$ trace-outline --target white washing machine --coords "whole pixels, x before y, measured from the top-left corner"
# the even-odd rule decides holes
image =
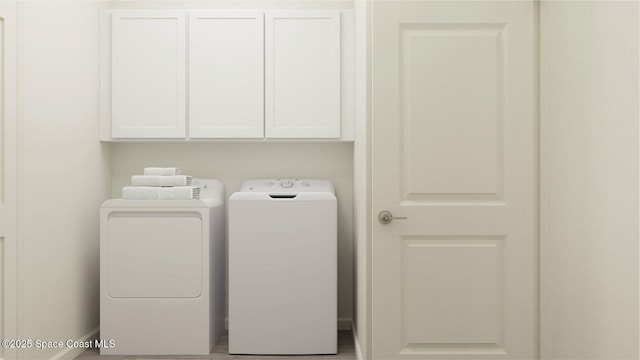
[[[225,294],[225,194],[223,184],[216,180],[194,179],[194,185],[201,187],[200,200],[107,200],[102,204],[100,218],[100,339],[114,341],[116,346],[100,349],[101,355],[208,355],[224,330]]]
[[[261,179],[245,181],[240,191],[233,194],[229,201],[229,354],[337,354],[337,206],[333,184],[326,180]]]

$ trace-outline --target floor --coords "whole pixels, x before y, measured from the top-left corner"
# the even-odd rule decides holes
[[[253,356],[237,355],[232,355],[228,354],[228,340],[227,335],[223,336],[215,347],[210,355],[206,356],[99,356],[99,349],[89,349],[80,354],[75,360],[117,360],[150,359],[191,359],[248,360],[278,359],[283,360],[328,360],[332,359],[341,360],[356,360],[352,331],[338,331],[338,355],[321,355],[299,356],[275,356],[257,355]]]

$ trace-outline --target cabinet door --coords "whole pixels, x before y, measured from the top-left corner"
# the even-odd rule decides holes
[[[134,11],[113,11],[112,16],[112,137],[117,138],[179,138],[185,136],[186,98],[185,72],[186,42],[186,12],[172,10]]]
[[[266,138],[340,138],[340,12],[315,10],[303,11],[266,11],[265,62],[266,102],[265,106]]]
[[[264,13],[260,11],[222,10],[208,11],[190,11],[189,20],[189,136],[193,138],[262,138],[264,134]]]

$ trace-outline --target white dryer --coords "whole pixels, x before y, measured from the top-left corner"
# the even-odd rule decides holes
[[[245,181],[240,191],[233,194],[229,201],[229,354],[335,354],[337,350],[337,206],[333,184],[327,180],[262,179]]]
[[[216,180],[194,179],[194,185],[201,188],[201,200],[132,200],[112,199],[103,203],[100,216],[100,337],[104,340],[114,340],[115,346],[101,349],[101,355],[208,355],[224,330],[225,294],[225,194],[223,184]]]

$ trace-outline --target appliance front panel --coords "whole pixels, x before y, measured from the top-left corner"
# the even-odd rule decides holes
[[[120,298],[195,298],[201,296],[203,287],[202,220],[198,212],[152,212],[146,213],[112,212],[107,221],[107,289],[109,297]]]

